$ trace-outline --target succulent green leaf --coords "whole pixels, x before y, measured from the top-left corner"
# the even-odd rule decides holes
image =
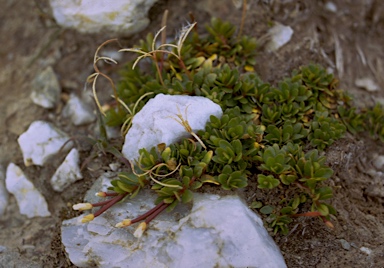
[[[186,203],[190,202],[193,198],[193,192],[187,189],[188,190],[185,190],[181,197],[182,198],[182,202],[185,203]]]
[[[281,214],[292,214],[293,212],[293,207],[289,206],[282,208],[280,211]]]
[[[280,181],[277,179],[276,179],[271,175],[266,176],[262,174],[258,174],[258,188],[263,189],[272,189],[276,187],[280,184]]]
[[[254,201],[250,204],[250,208],[257,209],[261,208],[263,206],[262,202],[258,201]]]
[[[300,206],[301,201],[300,197],[297,195],[295,195],[294,199],[293,197],[292,206],[291,204],[292,209],[294,209],[298,208],[299,204]]]
[[[328,206],[322,203],[320,203],[316,205],[318,211],[320,212],[322,216],[328,216],[329,214],[329,210]]]
[[[272,213],[273,212],[275,208],[274,206],[266,205],[264,206],[260,209],[260,213],[265,214],[267,215]]]
[[[316,193],[319,194],[318,200],[324,200],[329,199],[333,197],[333,192],[331,188],[329,187],[322,187],[318,189],[317,189]]]
[[[202,182],[198,181],[194,181],[190,186],[190,189],[194,190],[198,189],[202,186]]]
[[[191,179],[191,178],[187,176],[183,176],[185,177],[182,177],[182,183],[183,187],[189,187],[189,186]]]

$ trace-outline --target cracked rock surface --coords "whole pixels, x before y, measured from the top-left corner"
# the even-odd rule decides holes
[[[62,241],[71,261],[80,267],[134,267],[139,263],[141,267],[260,267],[277,268],[286,267],[284,260],[278,248],[263,226],[262,220],[244,204],[238,196],[229,196],[221,197],[217,195],[205,194],[194,194],[193,208],[189,210],[187,206],[178,206],[172,213],[163,213],[149,224],[148,228],[142,237],[138,239],[133,236],[136,225],[125,228],[114,228],[115,224],[127,218],[132,219],[144,213],[153,207],[156,196],[144,190],[140,195],[131,200],[116,205],[87,224],[79,223],[83,215],[63,222],[62,227]]]

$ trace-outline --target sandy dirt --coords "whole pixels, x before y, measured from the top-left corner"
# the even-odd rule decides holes
[[[16,140],[34,120],[46,120],[54,123],[72,136],[94,135],[95,126],[75,127],[59,115],[68,94],[72,92],[80,94],[88,75],[92,73],[92,59],[97,46],[107,39],[119,37],[112,33],[81,34],[73,30],[63,29],[55,24],[47,1],[34,1],[0,0],[0,55],[2,62],[0,73],[0,161],[4,168],[12,161],[20,166],[48,202],[51,217],[27,219],[19,213],[15,198],[11,195],[6,213],[0,219],[0,244],[8,249],[0,253],[0,267],[75,267],[65,255],[60,239],[60,227],[62,220],[78,215],[70,209],[71,205],[82,200],[83,195],[100,173],[109,169],[108,164],[115,160],[111,157],[100,156],[89,164],[83,173],[85,179],[76,183],[61,194],[55,193],[48,182],[64,155],[42,168],[24,166],[21,153]],[[262,1],[250,0],[243,32],[260,39],[265,35],[272,22],[277,22],[291,26],[295,32],[291,41],[275,53],[266,53],[261,45],[257,60],[256,70],[264,80],[273,83],[290,74],[294,68],[314,62],[333,69],[340,82],[340,87],[355,96],[359,106],[369,105],[384,98],[383,54],[384,34],[384,2],[377,0],[333,0],[338,10],[333,13],[325,8],[326,1]],[[317,219],[299,218],[293,223],[290,234],[286,236],[278,235],[274,237],[286,260],[288,267],[384,267],[384,178],[373,174],[372,158],[376,154],[384,154],[384,143],[373,140],[367,135],[357,136],[348,135],[327,150],[328,164],[335,170],[335,174],[328,182],[334,189],[335,195],[331,202],[339,213],[333,220],[336,229],[330,230]],[[151,24],[145,31],[130,37],[120,37],[123,44],[132,45],[149,32],[155,32],[160,28],[162,13],[169,8],[168,33],[175,33],[193,15],[201,27],[213,17],[219,17],[240,26],[242,10],[235,7],[234,1],[194,0],[160,0],[150,11]],[[63,92],[60,107],[48,111],[33,104],[29,97],[33,78],[48,66],[52,66],[58,77]],[[382,89],[371,93],[355,86],[355,78],[372,78]],[[82,143],[78,143],[83,161],[90,155],[90,148]],[[241,193],[249,202],[256,188],[253,184]],[[370,253],[364,252],[361,247],[369,249]],[[110,69],[109,74],[114,73],[115,69]]]

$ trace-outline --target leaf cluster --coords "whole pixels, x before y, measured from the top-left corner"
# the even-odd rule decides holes
[[[139,150],[140,157],[133,167],[132,173],[121,173],[110,189],[118,193],[129,193],[132,197],[148,184],[158,195],[156,203],[164,202],[171,211],[179,202],[186,203],[192,200],[194,191],[208,183],[221,186],[225,190],[243,188],[254,182],[259,190],[268,193],[279,192],[275,202],[266,203],[256,200],[251,207],[259,209],[262,214],[268,215],[267,221],[274,232],[288,233],[288,226],[294,217],[308,209],[324,220],[329,220],[331,215],[336,213],[335,209],[325,201],[332,197],[332,189],[325,184],[334,172],[326,165],[323,150],[342,137],[347,130],[353,133],[367,131],[384,141],[384,110],[378,105],[370,109],[360,110],[352,106],[351,99],[337,87],[339,82],[320,65],[311,64],[293,71],[292,75],[273,85],[262,81],[252,68],[255,63],[256,43],[254,39],[247,37],[234,38],[235,26],[214,18],[207,27],[208,35],[197,34],[193,27],[186,28],[175,44],[162,44],[158,48],[154,47],[157,35],[150,35],[136,48],[143,56],[150,57],[152,61],[129,63],[121,73],[122,78],[117,88],[120,100],[126,108],[123,112],[113,108],[106,112],[106,122],[110,125],[128,124],[149,99],[160,93],[178,95],[205,96],[221,106],[223,113],[221,119],[212,115],[204,130],[196,132],[201,141],[196,138],[184,139],[175,144],[161,144],[148,150],[144,149]]]
[[[258,168],[263,172],[257,175],[258,188],[263,189],[274,189],[282,186],[291,188],[291,190],[295,189],[292,199],[284,199],[279,202],[279,210],[276,206],[259,204],[260,212],[268,215],[271,220],[271,226],[275,233],[279,231],[285,234],[288,232],[288,225],[291,221],[290,216],[299,213],[299,206],[307,203],[311,203],[311,211],[319,211],[322,216],[329,220],[329,215],[337,213],[332,206],[322,201],[332,198],[332,188],[322,185],[322,182],[328,179],[332,176],[333,172],[329,167],[325,166],[325,157],[320,155],[318,150],[314,149],[305,153],[300,145],[289,143],[281,147],[276,144],[266,147],[264,151],[261,150],[259,159],[262,164]]]
[[[142,57],[152,57],[153,63],[141,62],[138,69],[133,67],[138,63],[136,61],[127,64],[120,74],[122,78],[117,86],[117,96],[131,109],[144,93],[152,92],[155,95],[143,99],[137,107],[137,112],[144,106],[145,102],[157,94],[161,93],[174,95],[177,94],[199,95],[199,84],[201,85],[201,77],[208,72],[203,71],[194,78],[197,72],[201,71],[202,66],[216,66],[220,67],[226,63],[249,70],[253,70],[257,48],[256,39],[245,36],[238,38],[234,36],[235,28],[231,23],[224,22],[219,19],[212,19],[211,24],[206,27],[208,34],[203,36],[194,31],[188,36],[193,27],[188,28],[188,26],[182,30],[175,44],[163,44],[155,49],[156,36],[150,33],[145,40],[140,41],[139,45],[134,48],[122,50],[123,51],[138,52]],[[108,125],[115,126],[121,124],[129,117],[129,113],[125,110],[113,107],[107,111],[106,122]],[[208,74],[208,80],[213,78],[214,74]],[[219,69],[217,73],[221,73]]]

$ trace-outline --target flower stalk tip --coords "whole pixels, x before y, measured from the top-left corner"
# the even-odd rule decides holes
[[[95,218],[94,215],[95,214],[89,214],[85,216],[84,216],[81,221],[82,223],[86,223],[93,220]]]
[[[94,194],[96,195],[94,196],[102,197],[106,197],[107,196],[105,192],[98,192]]]
[[[115,227],[118,228],[129,226],[131,225],[132,221],[129,219],[124,219],[124,220],[116,224]]]
[[[324,223],[328,228],[333,229],[334,229],[334,226],[332,222],[324,218],[323,219]]]
[[[81,211],[88,210],[93,208],[93,205],[90,203],[80,203],[76,204],[72,206],[73,210],[77,210]]]
[[[135,236],[133,237],[140,238],[142,236],[147,227],[147,223],[145,222],[141,222],[135,231],[133,235]]]

